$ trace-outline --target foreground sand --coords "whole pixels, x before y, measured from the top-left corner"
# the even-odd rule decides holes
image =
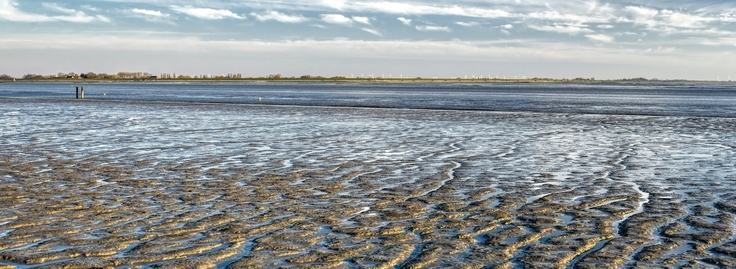
[[[688,267],[701,268],[736,266],[734,216],[736,212],[735,119],[506,113],[407,110],[128,103],[0,100],[0,209],[0,268],[28,267],[65,268],[126,267],[275,268],[415,268],[438,267],[469,268],[531,268]]]

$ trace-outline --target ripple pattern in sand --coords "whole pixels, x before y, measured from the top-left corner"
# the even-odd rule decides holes
[[[185,267],[250,268],[274,267],[303,268],[412,268],[439,267],[470,268],[510,268],[683,267],[735,266],[734,215],[736,211],[734,140],[735,119],[505,113],[369,109],[191,105],[101,102],[44,102],[5,100],[0,107],[0,173],[0,248],[0,268]]]

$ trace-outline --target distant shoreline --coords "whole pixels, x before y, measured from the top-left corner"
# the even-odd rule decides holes
[[[506,84],[607,84],[640,85],[673,84],[683,83],[694,84],[730,83],[733,81],[710,81],[688,80],[575,80],[566,80],[560,79],[556,80],[542,79],[438,79],[414,78],[416,79],[398,79],[394,78],[388,79],[333,79],[329,78],[321,79],[284,79],[249,78],[245,79],[36,79],[26,80],[22,79],[12,80],[0,80],[0,83],[69,83],[73,84],[86,83],[225,83],[230,82],[234,83],[239,82],[266,83],[364,83],[387,84],[398,84],[433,83],[441,84],[446,83]]]

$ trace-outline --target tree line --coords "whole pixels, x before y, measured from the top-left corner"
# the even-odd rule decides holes
[[[27,74],[22,77],[24,79],[90,79],[137,79],[150,78],[152,75],[146,72],[119,72],[115,74],[101,73],[90,72],[84,73],[78,73],[72,72],[66,73],[60,72],[54,75],[40,75],[31,73]]]
[[[174,80],[206,80],[210,79],[217,80],[238,80],[240,79],[261,80],[265,79],[270,80],[344,80],[349,78],[342,76],[336,76],[330,77],[307,75],[286,77],[279,73],[258,77],[245,77],[240,73],[231,73],[219,75],[178,75],[175,73],[163,73],[156,75],[146,72],[118,72],[113,74],[89,72],[83,73],[68,72],[68,73],[59,72],[53,75],[41,75],[30,73],[18,78],[5,74],[0,74],[0,81],[7,81],[16,79],[29,80],[55,80],[78,79],[121,80],[165,80],[169,79]],[[570,79],[566,78],[560,79],[535,77],[528,79],[524,78],[523,80],[540,81],[584,82],[591,82],[598,81],[594,78],[584,78],[582,77]],[[641,77],[629,78],[607,80],[609,81],[632,82],[647,82],[670,81],[688,81],[686,80],[659,80],[656,78],[649,79]],[[370,77],[368,78],[362,76],[353,79],[376,79]],[[422,80],[421,76],[415,79]]]
[[[112,74],[91,72],[81,73],[70,72],[66,73],[61,72],[51,75],[42,75],[31,73],[26,74],[19,78],[25,80],[41,80],[80,79],[95,79],[108,80],[131,79],[201,79],[241,79],[244,77],[239,73],[231,73],[220,75],[176,75],[176,73],[163,73],[156,75],[146,72],[120,72]],[[15,78],[6,74],[0,75],[0,80],[13,80]]]
[[[131,79],[158,79],[162,80],[171,79],[189,80],[212,79],[222,80],[233,79],[258,79],[281,80],[297,79],[298,80],[314,80],[337,79],[348,79],[344,76],[336,76],[328,77],[311,75],[307,75],[286,77],[279,73],[258,77],[245,77],[240,73],[231,73],[219,75],[211,75],[207,74],[195,75],[178,75],[175,73],[162,73],[157,76],[146,72],[119,72],[114,74],[90,72],[84,73],[78,73],[72,72],[66,73],[61,72],[51,75],[42,75],[31,73],[26,74],[18,79],[29,80],[51,80],[74,79],[95,79],[108,80]],[[0,80],[13,80],[14,77],[4,74],[0,76]],[[363,76],[356,79],[365,79]]]

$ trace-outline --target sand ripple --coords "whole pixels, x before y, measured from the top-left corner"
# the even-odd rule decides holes
[[[736,266],[735,216],[736,212],[735,119],[467,112],[409,110],[191,105],[132,103],[0,100],[0,125],[5,126],[0,134],[0,245],[0,268],[196,267],[241,268],[285,267],[290,268],[411,268],[440,267],[465,268],[520,268],[695,267]]]

